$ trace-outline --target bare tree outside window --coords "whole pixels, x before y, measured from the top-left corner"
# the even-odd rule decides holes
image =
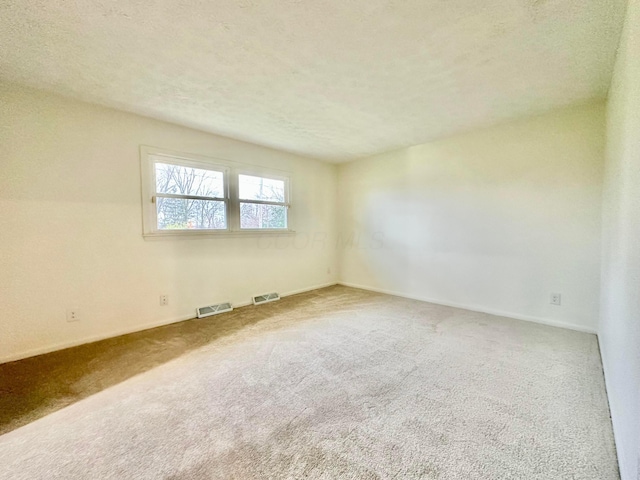
[[[226,208],[224,200],[216,200],[224,198],[224,176],[223,172],[155,162],[157,217],[158,229],[164,230],[187,229],[226,229]],[[202,198],[184,198],[186,197],[204,197]]]

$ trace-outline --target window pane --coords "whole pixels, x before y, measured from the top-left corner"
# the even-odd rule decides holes
[[[159,230],[196,229],[226,229],[226,219],[225,202],[221,201],[201,200],[196,200],[177,198],[167,198],[157,197],[157,221]]]
[[[285,202],[285,181],[246,175],[239,175],[239,198],[245,200],[257,200],[279,202]]]
[[[246,229],[283,229],[287,228],[287,211],[286,206],[261,204],[240,203],[240,220],[241,228]]]
[[[156,193],[162,193],[203,196],[223,198],[224,187],[223,176],[223,172],[182,166],[163,163],[155,163],[156,187]]]

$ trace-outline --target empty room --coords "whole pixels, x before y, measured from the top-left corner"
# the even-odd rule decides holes
[[[4,1],[0,3],[0,480],[66,479],[407,479],[640,480],[640,0],[320,0]]]

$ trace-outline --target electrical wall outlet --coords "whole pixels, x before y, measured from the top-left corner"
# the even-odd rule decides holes
[[[78,308],[73,307],[67,310],[66,314],[66,318],[67,322],[75,322],[80,320],[80,314]]]
[[[163,294],[165,295],[160,295],[160,305],[163,306],[167,306],[169,303],[169,298],[167,294]]]
[[[561,304],[561,294],[557,293],[552,293],[550,297],[550,304],[560,306]]]

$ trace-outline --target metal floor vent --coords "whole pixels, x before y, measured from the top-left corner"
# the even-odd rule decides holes
[[[227,302],[227,303],[216,304],[214,305],[202,307],[196,309],[197,313],[197,318],[201,318],[226,312],[234,310],[231,304]]]
[[[254,305],[275,301],[280,299],[280,297],[278,293],[268,293],[270,294],[266,294],[255,296],[253,297],[253,301]]]

